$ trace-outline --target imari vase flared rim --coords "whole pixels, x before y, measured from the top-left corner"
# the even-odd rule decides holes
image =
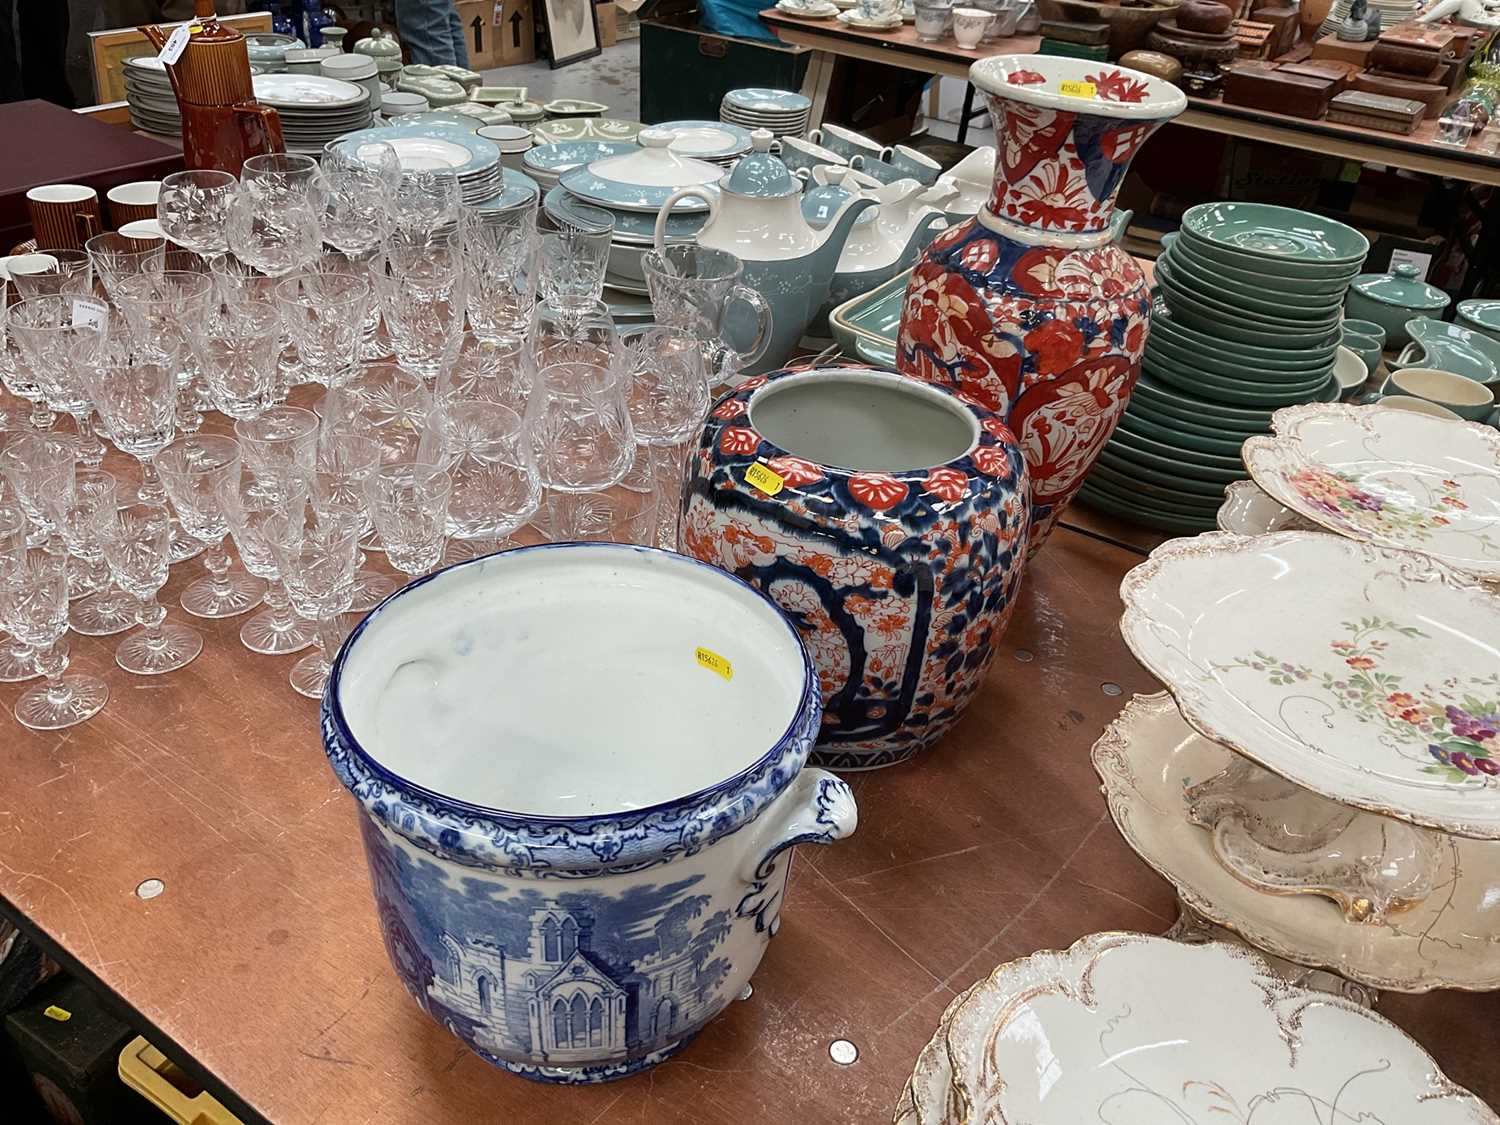
[[[1176,87],[1159,78],[1112,63],[1033,54],[1029,55],[999,55],[977,61],[970,69],[969,80],[986,93],[1006,99],[1052,109],[1094,116],[1130,120],[1157,120],[1178,115],[1187,107],[1186,96]]]

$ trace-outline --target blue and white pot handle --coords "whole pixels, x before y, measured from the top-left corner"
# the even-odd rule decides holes
[[[754,836],[738,872],[749,888],[736,908],[737,917],[754,917],[757,930],[774,935],[779,927],[780,881],[776,879],[781,853],[799,844],[828,844],[853,834],[859,820],[853,794],[846,782],[825,770],[805,767],[772,809],[751,828]]]
[[[658,251],[664,250],[666,243],[666,224],[676,203],[684,198],[696,198],[708,204],[709,217],[705,225],[705,229],[713,224],[717,216],[719,204],[718,195],[695,186],[689,186],[677,190],[670,195],[658,213],[654,230],[654,248]]]

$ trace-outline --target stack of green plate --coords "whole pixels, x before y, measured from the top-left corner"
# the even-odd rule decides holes
[[[1079,495],[1099,508],[1163,530],[1192,532],[1211,529],[1227,483],[1247,477],[1238,451],[1245,438],[1268,431],[1271,414],[1280,407],[1310,401],[1335,401],[1339,389],[1333,377],[1343,296],[1369,250],[1365,237],[1346,225],[1299,210],[1252,203],[1214,203],[1191,208],[1156,264],[1156,298],[1139,382],[1127,410]]]

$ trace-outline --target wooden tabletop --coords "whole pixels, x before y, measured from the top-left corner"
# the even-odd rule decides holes
[[[1218,99],[1189,98],[1189,109],[1173,121],[1177,125],[1319,152],[1328,155],[1486,184],[1500,184],[1500,154],[1480,152],[1477,139],[1462,149],[1436,142],[1437,121],[1423,121],[1413,135],[1405,136],[1321,120],[1312,120],[1225,104]],[[834,18],[813,20],[791,17],[773,8],[760,12],[760,17],[784,42],[811,47],[825,52],[965,79],[972,63],[987,56],[1036,52],[1041,40],[1036,36],[1018,36],[982,45],[978,50],[964,50],[949,38],[937,43],[923,43],[910,23],[889,31],[868,31],[849,27]]]
[[[1131,693],[1155,688],[1117,634],[1119,579],[1159,537],[1077,508],[1031,566],[1017,612],[983,691],[947,741],[911,765],[849,777],[861,809],[858,833],[833,847],[799,849],[780,929],[753,981],[753,995],[713,1021],[688,1049],[652,1071],[609,1085],[575,1088],[538,1086],[488,1066],[416,1009],[388,965],[379,934],[351,802],[325,765],[312,702],[292,693],[285,678],[294,659],[253,656],[236,641],[240,620],[191,622],[206,635],[205,653],[186,669],[160,677],[126,676],[111,661],[117,638],[73,638],[74,665],[105,677],[113,698],[93,721],[58,734],[29,733],[0,717],[0,892],[6,909],[127,1006],[169,1054],[186,1057],[244,1113],[287,1125],[316,1122],[711,1123],[787,1122],[827,1125],[886,1121],[915,1056],[954,993],[1004,961],[1105,929],[1164,930],[1175,917],[1174,893],[1123,844],[1105,809],[1087,751]],[[1381,1008],[1429,1048],[1452,1078],[1500,1104],[1494,1049],[1500,996],[1386,997]],[[181,620],[174,595],[201,571],[193,561],[176,568],[162,601]],[[830,1060],[831,1040],[854,1042],[860,1058],[847,1068]],[[143,901],[134,890],[149,877],[165,882],[162,895]],[[8,709],[21,688],[4,685],[0,699]]]

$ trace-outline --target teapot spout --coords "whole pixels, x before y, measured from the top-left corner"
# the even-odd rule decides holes
[[[154,25],[141,25],[136,28],[159,51],[166,45],[168,34],[161,27]],[[175,95],[180,105],[182,101],[175,64],[165,66],[166,72]]]
[[[899,260],[904,268],[915,262],[916,258],[928,245],[939,231],[948,225],[946,217],[943,213],[934,211],[922,216],[915,225]]]
[[[853,196],[847,200],[835,214],[823,231],[821,239],[812,256],[811,265],[814,287],[826,287],[830,285],[840,256],[856,221],[864,211],[877,205],[876,200],[869,197]]]

